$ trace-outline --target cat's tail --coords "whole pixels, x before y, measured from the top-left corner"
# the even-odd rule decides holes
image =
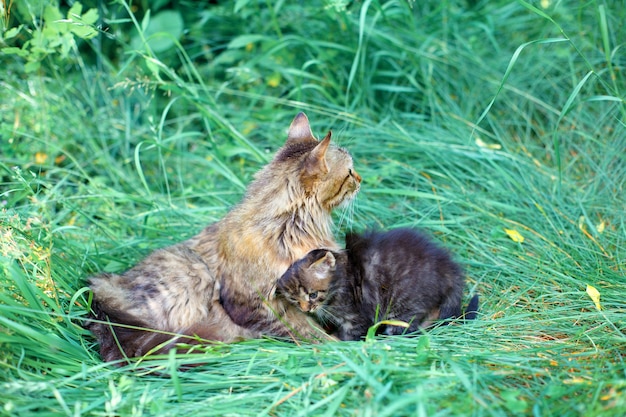
[[[466,320],[473,320],[477,318],[477,314],[479,309],[479,295],[475,294],[470,300],[463,314],[463,318]]]
[[[455,319],[472,320],[476,319],[479,308],[479,295],[477,294],[473,295],[464,311],[463,312],[459,293],[448,297],[442,304],[439,310],[438,320],[444,320],[443,323],[447,324],[449,323],[448,319]]]
[[[170,349],[177,348],[177,353],[187,353],[193,351],[195,345],[208,345],[216,342],[227,343],[248,339],[261,337],[259,333],[238,326],[231,321],[227,314],[219,304],[213,304],[210,317],[183,329],[179,329],[175,331],[167,331],[151,329],[149,324],[133,316],[127,312],[108,308],[106,304],[93,300],[91,307],[91,311],[83,326],[94,334],[100,346],[100,352],[102,359],[106,362],[115,362],[119,366],[129,362],[129,358],[168,353]]]

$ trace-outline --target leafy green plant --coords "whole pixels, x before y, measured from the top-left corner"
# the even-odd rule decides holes
[[[5,30],[2,37],[5,43],[9,42],[26,32],[31,37],[20,46],[6,47],[2,48],[2,52],[6,54],[13,54],[25,59],[24,70],[27,73],[40,70],[42,61],[49,56],[53,56],[61,62],[69,57],[69,53],[76,49],[76,39],[93,39],[98,33],[94,26],[98,19],[97,9],[91,9],[83,13],[81,2],[75,2],[64,17],[58,8],[51,4],[45,5],[41,18],[44,24],[29,30],[24,24]]]

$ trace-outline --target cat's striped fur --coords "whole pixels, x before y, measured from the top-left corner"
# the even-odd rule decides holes
[[[107,361],[142,355],[149,351],[167,351],[177,341],[194,342],[194,334],[204,339],[228,342],[242,338],[256,337],[263,334],[301,338],[327,337],[304,313],[274,295],[277,280],[293,262],[315,248],[338,249],[332,234],[331,211],[343,202],[353,198],[359,190],[361,178],[354,169],[352,159],[348,152],[332,144],[330,131],[320,142],[313,135],[306,115],[299,113],[289,128],[287,141],[270,163],[256,174],[241,202],[221,220],[207,227],[194,237],[177,245],[155,251],[133,268],[122,274],[103,274],[90,278],[89,283],[94,295],[93,316],[100,321],[92,321],[87,325],[100,341],[102,357]],[[171,333],[190,336],[172,340]],[[144,329],[153,329],[164,333]]]

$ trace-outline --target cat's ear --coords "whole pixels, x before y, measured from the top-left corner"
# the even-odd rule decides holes
[[[315,139],[310,127],[309,121],[305,113],[299,112],[293,120],[289,128],[288,133],[288,137],[287,141],[297,141]]]
[[[325,138],[317,144],[307,157],[306,164],[307,171],[311,174],[319,174],[317,173],[327,174],[329,170],[326,160],[326,154],[329,147],[332,133],[329,131]]]
[[[310,265],[309,269],[317,279],[324,279],[328,278],[331,273],[335,270],[336,260],[332,252],[327,251],[324,256]]]

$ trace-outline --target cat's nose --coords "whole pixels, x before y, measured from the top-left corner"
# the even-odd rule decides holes
[[[362,179],[362,178],[354,169],[352,172],[353,176],[358,183],[360,183]]]

